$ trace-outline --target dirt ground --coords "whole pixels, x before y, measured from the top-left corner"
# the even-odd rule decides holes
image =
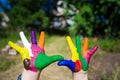
[[[104,52],[100,50],[99,50],[95,53],[97,54],[93,56],[90,63],[88,73],[89,80],[105,80],[103,79],[105,75],[109,77],[112,77],[113,73],[114,70],[115,72],[116,66],[119,67],[119,71],[120,69],[120,53],[110,53]],[[59,67],[57,66],[57,62],[55,62],[44,69],[41,74],[40,80],[72,80],[72,74],[70,70],[66,67]],[[57,40],[53,40],[55,41],[50,43],[52,44],[46,45],[45,49],[47,54],[50,55],[58,54],[59,56],[59,54],[66,57],[64,58],[66,59],[70,59],[70,55],[71,57],[68,47],[66,49],[67,44],[65,43],[61,43],[60,45],[60,41],[64,41],[66,39],[63,37],[62,37]],[[22,62],[21,60],[18,64],[13,66],[8,70],[4,72],[0,72],[0,80],[17,80],[18,75],[22,72],[23,66]],[[67,52],[67,54],[65,53],[63,52]],[[60,47],[63,46],[62,48]],[[57,42],[57,46],[56,44]],[[18,55],[17,57],[19,57]],[[120,76],[119,79],[120,80]],[[64,51],[61,51],[62,50]],[[63,54],[60,54],[61,53]]]
[[[109,78],[112,78],[114,75],[115,77],[116,72],[119,72],[118,75],[119,75],[120,75],[120,59],[120,53],[102,53],[104,54],[100,57],[92,58],[90,65],[89,76],[90,76],[90,80],[114,80]],[[106,76],[110,79],[104,79],[105,77]],[[120,76],[119,77],[119,79],[116,80],[120,80],[120,77]],[[115,75],[114,73],[115,71]]]

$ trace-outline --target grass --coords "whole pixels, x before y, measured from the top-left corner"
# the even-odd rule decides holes
[[[105,51],[114,52],[120,52],[120,42],[119,44],[120,40],[119,39],[115,40],[111,39],[107,40],[109,39],[99,40],[95,42],[91,39],[93,38],[90,38],[89,41],[89,49],[91,49],[94,45],[98,45],[100,48],[101,49]],[[17,42],[15,41],[20,40],[19,33],[17,32],[12,32],[10,33],[9,33],[7,37],[0,39],[1,42],[0,49],[4,47],[5,47],[5,46],[8,42],[9,41]],[[3,71],[10,67],[11,65],[15,63],[14,61],[6,57],[7,56],[0,55],[0,63],[1,67],[0,65],[0,71]],[[46,34],[45,39],[46,45],[45,43],[46,46],[57,39],[60,39],[61,36],[55,35],[50,35]],[[66,40],[64,41],[59,42],[59,44],[63,43],[65,45],[58,45],[59,46],[59,50],[56,52],[64,53],[62,52],[67,53],[69,53],[65,50],[67,49],[69,51],[68,47],[65,46],[68,46]],[[26,36],[28,40],[30,40],[30,36],[29,33],[25,33]],[[37,32],[37,40],[39,38],[39,34]],[[74,41],[75,44],[75,38],[73,36],[72,40]],[[97,54],[96,56],[101,56],[101,54]],[[56,46],[57,44],[58,43],[55,44]],[[83,41],[82,42],[83,44]]]
[[[4,55],[0,55],[0,72],[3,71],[7,70],[8,69],[13,65],[15,64],[15,63],[14,59],[11,58],[7,56],[7,57]]]
[[[18,59],[15,59],[18,58],[18,56],[14,56],[14,58],[12,56],[4,55],[4,54],[0,54],[0,73],[1,71],[4,71],[10,68],[12,66],[18,62],[16,60],[18,60]],[[20,40],[20,36],[19,36],[19,33],[16,32],[12,32],[10,34],[9,33],[7,37],[4,37],[0,40],[2,44],[0,45],[0,49],[1,49],[4,47],[8,44],[8,41],[13,41],[13,42],[16,42],[17,40]],[[55,36],[49,36],[47,34],[45,35],[45,41],[46,43],[45,43],[45,46],[46,46],[57,39],[57,38],[61,38],[58,36],[56,34]],[[25,35],[28,40],[30,42],[30,36],[29,33],[25,33]],[[39,34],[37,34],[37,41],[39,37]],[[15,57],[17,57],[15,58]],[[21,60],[21,59],[20,60]]]
[[[65,59],[70,59],[71,57],[71,53],[69,49],[68,45],[65,39],[65,36],[51,35],[46,34],[45,39],[46,43],[45,44],[46,50],[46,54],[49,55],[58,54],[55,52],[57,52],[61,55],[65,57]],[[20,56],[15,56],[11,57],[13,56],[0,55],[0,72],[3,72],[7,70],[21,62],[21,60]],[[115,46],[119,46],[120,42],[119,44],[119,40],[113,41],[115,40],[106,40],[108,39],[103,40],[99,40],[95,42],[91,39],[93,38],[89,38],[89,49],[90,49],[95,45],[99,45],[99,47],[103,50],[107,51],[111,51],[111,48],[113,49],[112,51],[115,52],[113,51],[117,52],[115,48],[112,48],[113,46],[117,47]],[[1,48],[5,46],[10,39],[11,41],[16,42],[18,40],[20,40],[19,33],[15,32],[12,33],[10,33],[8,37],[5,39],[6,38],[1,39],[3,45],[1,46],[0,47]],[[119,69],[120,71],[120,67],[118,66],[116,66],[115,70],[113,72],[112,77],[111,75],[112,79],[113,80],[118,80],[120,72]],[[96,57],[100,57],[104,55],[100,53],[104,53],[103,52],[99,52],[98,50],[98,53],[94,56]],[[102,80],[110,80],[108,76],[107,75],[106,73],[104,76],[104,79]],[[30,37],[29,33],[25,33],[26,36],[29,41],[30,41]],[[73,36],[72,39],[74,42],[75,44],[75,39]],[[38,32],[37,35],[37,41],[39,37],[39,36]],[[83,44],[83,39],[82,42]],[[108,46],[111,45],[110,47]]]
[[[100,48],[101,49],[105,51],[114,52],[120,52],[120,39],[106,39],[98,40],[94,42],[92,38],[89,38],[89,49],[93,47],[94,45],[98,45]],[[0,39],[0,42],[3,44],[0,45],[0,49],[4,47],[5,47],[5,46],[8,42],[8,41],[12,40],[10,41],[17,42],[15,41],[20,40],[19,32],[7,32],[7,34],[6,32],[7,36]],[[49,34],[45,35],[45,39],[46,41],[45,42],[49,44],[50,42],[55,40],[56,39],[60,37],[61,36],[55,35],[53,36],[55,37],[50,37],[54,35],[47,35]],[[25,33],[25,34],[27,38],[29,42],[30,40],[30,31],[29,33]],[[75,37],[72,37],[72,39],[74,42],[75,44]],[[39,37],[39,33],[37,33],[37,41]],[[83,44],[83,41],[82,42]]]
[[[120,78],[119,73],[120,75],[120,66],[117,64],[115,64],[115,68],[112,73],[111,77],[107,77],[109,76],[105,73],[104,72],[103,80],[119,80]]]
[[[98,45],[101,50],[115,53],[118,52],[120,52],[120,39],[105,39],[99,40],[95,42],[91,39],[89,41],[89,48],[91,48],[95,45]]]
[[[113,80],[119,80],[120,78],[119,74],[120,76],[120,65],[119,67],[116,63],[115,67],[115,71],[114,69],[113,74],[112,76]]]
[[[89,42],[89,47],[88,45],[89,49],[90,49],[94,47],[96,45],[98,45],[101,50],[115,53],[118,52],[120,52],[120,39],[106,39],[108,38],[104,39],[98,39],[95,41],[94,42],[93,38],[89,37],[88,40],[89,38],[88,42],[89,40],[88,44]],[[72,37],[73,42],[75,43],[75,37]],[[83,39],[81,39],[81,42],[83,46],[84,41],[83,43]]]

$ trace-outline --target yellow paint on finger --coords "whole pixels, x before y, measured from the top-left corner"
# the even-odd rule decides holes
[[[72,61],[76,62],[74,61],[79,60],[78,54],[76,48],[73,43],[69,35],[68,37],[67,35],[66,39],[67,41],[72,54]]]
[[[30,59],[29,53],[27,49],[28,48],[23,47],[23,48],[10,41],[7,43],[14,49],[19,52],[22,58],[23,61],[25,58]]]

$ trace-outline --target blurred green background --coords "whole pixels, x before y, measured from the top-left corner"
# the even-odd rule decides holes
[[[0,25],[0,40],[1,44],[0,45],[0,49],[4,48],[7,44],[7,42],[11,40],[11,41],[15,42],[20,39],[19,34],[20,31],[24,31],[28,39],[29,37],[30,39],[30,34],[31,30],[35,30],[39,36],[40,31],[44,30],[46,34],[46,45],[50,45],[55,41],[53,40],[58,40],[65,37],[66,35],[70,35],[74,41],[76,35],[78,35],[82,38],[84,37],[88,37],[89,39],[89,49],[93,47],[94,45],[98,45],[100,50],[99,50],[97,54],[95,54],[94,58],[103,56],[107,54],[113,55],[120,54],[120,5],[120,1],[118,0],[64,0],[64,2],[60,5],[57,4],[59,0],[8,0],[8,1],[12,8],[9,10],[4,7],[3,8],[0,2],[0,9],[1,7],[5,10],[0,12],[0,13],[5,12],[9,18],[9,22],[6,22],[7,26],[3,27],[5,26]],[[9,56],[2,54],[0,54],[0,71],[1,73],[7,70],[12,66],[17,65],[20,60],[16,59],[20,56],[17,56],[17,58]],[[61,16],[65,20],[71,19],[71,15],[72,17],[72,21],[75,23],[72,25],[66,24],[63,28],[61,24],[58,28],[53,26],[54,22],[55,14],[57,11],[57,7],[62,7],[64,12]],[[118,63],[117,67],[115,66],[114,70],[111,72],[112,76],[111,78],[106,72],[101,80],[119,80],[120,78],[118,74],[120,73],[120,60],[118,60],[114,61]],[[69,53],[63,49],[62,47],[67,47],[63,45],[62,45],[60,49],[55,49],[58,50],[60,54],[61,53]],[[3,16],[0,14],[0,20],[2,24],[2,22]],[[59,42],[66,44],[66,42],[64,39]],[[71,10],[71,4],[74,8],[76,8]],[[57,44],[59,43],[55,43],[53,44]],[[72,11],[72,13],[69,12]],[[105,54],[102,53],[106,52],[105,53]],[[119,57],[120,57],[120,56],[116,56]]]

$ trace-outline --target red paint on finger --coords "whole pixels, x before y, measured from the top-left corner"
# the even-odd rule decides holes
[[[78,60],[74,63],[76,63],[75,70],[77,72],[81,70],[82,69],[82,65],[80,61],[81,60]]]

